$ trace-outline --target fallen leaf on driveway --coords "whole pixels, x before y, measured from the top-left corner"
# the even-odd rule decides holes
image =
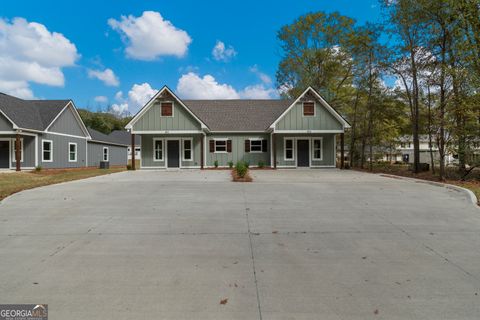
[[[224,299],[223,298],[220,302],[221,305],[223,305],[227,304],[228,300],[228,298]]]
[[[378,315],[379,314],[379,310],[377,308],[374,312],[375,315]]]

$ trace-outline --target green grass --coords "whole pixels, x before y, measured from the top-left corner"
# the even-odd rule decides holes
[[[124,171],[126,168],[119,168],[103,169],[90,168],[86,169],[76,169],[54,170],[44,170],[39,172],[27,171],[8,173],[0,173],[0,201],[10,195],[23,190],[64,182],[82,179],[97,176],[118,172]]]

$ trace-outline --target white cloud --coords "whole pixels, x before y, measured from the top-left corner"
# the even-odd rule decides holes
[[[169,21],[164,19],[158,12],[152,11],[144,11],[141,17],[127,16],[122,16],[119,21],[112,18],[107,21],[110,27],[120,33],[128,45],[125,50],[128,57],[141,60],[153,60],[161,56],[170,55],[181,57],[185,55],[192,40],[188,33],[183,30],[177,28]]]
[[[250,72],[251,72],[257,75],[263,83],[267,85],[271,85],[272,83],[272,81],[270,77],[266,74],[260,71],[257,65],[255,65],[249,68]]]
[[[177,88],[176,90],[181,97],[185,99],[237,99],[241,97],[232,86],[225,84],[221,84],[216,81],[214,77],[208,74],[202,78],[195,73],[190,72],[181,76],[177,84]]]
[[[110,86],[119,86],[120,83],[118,78],[111,69],[108,68],[103,71],[90,69],[88,70],[88,74],[89,78],[95,78],[103,82],[105,85]]]
[[[100,103],[104,103],[108,102],[108,98],[105,96],[96,96],[94,99],[94,101]]]
[[[118,91],[115,95],[115,100],[119,103],[112,104],[111,108],[111,112],[115,113],[119,115],[134,114],[142,107],[156,94],[157,90],[152,88],[149,83],[144,83],[142,84],[134,84],[128,93],[128,99],[124,98],[122,91]]]
[[[238,99],[242,98],[249,99],[268,99],[277,97],[278,93],[274,89],[265,87],[263,84],[248,86],[242,90],[238,91],[234,89],[231,85],[218,83],[214,77],[208,74],[201,77],[197,74],[190,71],[189,73],[182,75],[178,81],[176,90],[180,97],[184,99]]]
[[[227,62],[237,54],[237,53],[231,45],[229,45],[227,49],[224,42],[217,40],[216,44],[212,50],[212,54],[215,60]]]
[[[34,22],[29,22],[23,18],[16,18],[10,21],[5,19],[0,19],[0,91],[1,91],[24,98],[34,98],[33,91],[29,88],[29,82],[54,86],[63,86],[65,81],[62,69],[64,67],[73,66],[79,57],[77,50],[74,44],[60,33],[54,32],[50,32],[44,25]]]

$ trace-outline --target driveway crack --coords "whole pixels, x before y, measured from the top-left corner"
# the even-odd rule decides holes
[[[249,241],[251,256],[252,265],[254,280],[255,288],[256,290],[257,304],[259,315],[259,319],[262,320],[262,316],[260,299],[259,294],[258,283],[257,279],[256,270],[255,260],[253,246],[252,233],[250,227],[249,217],[248,213],[250,209],[247,205],[246,196],[244,187],[242,187],[242,191],[244,200],[245,210],[246,220],[248,233]]]

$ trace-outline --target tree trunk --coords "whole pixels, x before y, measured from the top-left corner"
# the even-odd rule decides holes
[[[349,154],[350,158],[350,167],[354,167],[355,163],[356,151],[356,133],[357,117],[357,113],[359,97],[359,91],[357,88],[357,91],[354,106],[354,111],[352,125],[351,129],[350,144]]]

